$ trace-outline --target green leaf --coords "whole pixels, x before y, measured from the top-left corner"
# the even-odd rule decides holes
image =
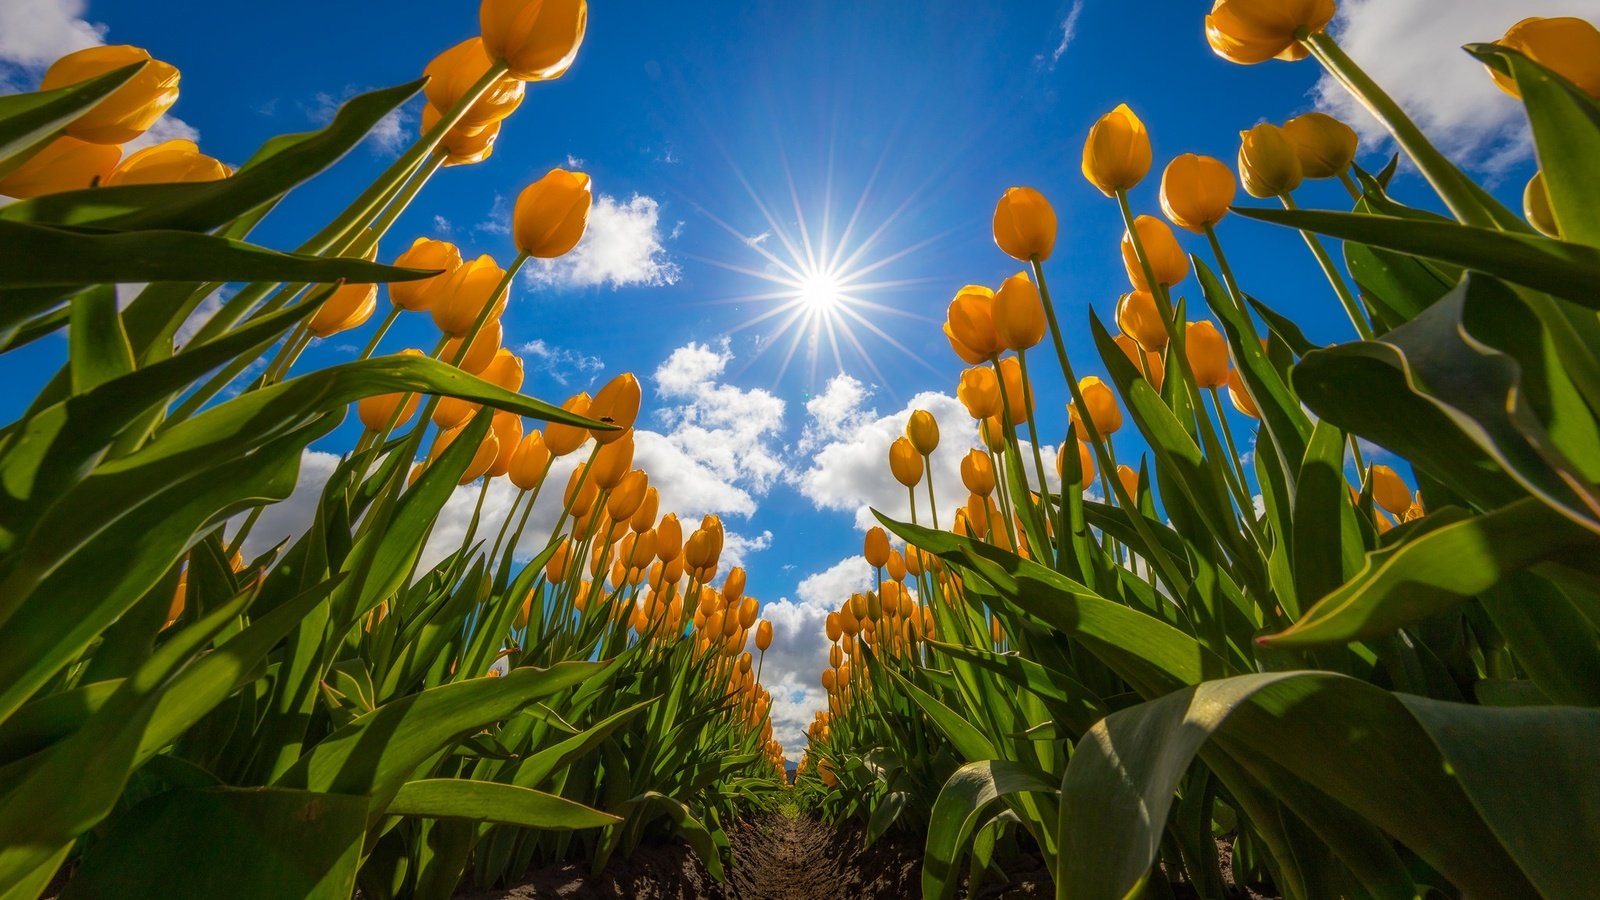
[[[452,778],[415,780],[404,784],[386,809],[386,814],[432,818],[442,818],[495,823],[535,829],[564,831],[604,827],[620,823],[622,819],[562,797],[514,785]]]
[[[0,95],[0,177],[10,173],[54,139],[66,126],[94,108],[105,98],[132,78],[149,63],[145,61],[121,67],[86,80],[48,91]]]
[[[1264,208],[1235,208],[1242,216],[1457,265],[1562,298],[1589,309],[1600,309],[1600,296],[1589,287],[1600,280],[1600,249],[1576,243],[1445,222],[1312,210],[1276,210]]]
[[[62,900],[114,897],[124,898],[227,897],[243,900],[277,900],[288,897],[325,898],[347,897],[353,892],[367,817],[366,798],[271,788],[220,788],[169,791],[151,798],[120,819],[105,839],[95,842],[62,895]]]
[[[986,736],[962,716],[916,685],[895,669],[889,668],[889,672],[899,683],[901,688],[913,700],[944,734],[948,741],[963,758],[970,760],[986,759],[994,756],[997,751]]]
[[[1034,766],[1001,759],[987,759],[969,763],[958,770],[946,781],[937,798],[930,816],[921,882],[923,898],[948,898],[954,896],[959,885],[961,865],[974,831],[988,819],[987,812],[992,805],[1010,794],[1024,792],[1057,793],[1056,785]]]
[[[134,369],[133,355],[118,310],[115,290],[106,284],[81,293],[71,302],[71,320],[68,355],[74,393],[84,393],[113,379],[127,374]]]
[[[214,182],[117,186],[52,194],[0,207],[0,220],[128,231],[171,229],[200,232],[212,230],[279,197],[337,161],[361,141],[380,120],[418,92],[425,81],[417,81],[360,95],[346,102],[325,129],[301,136],[273,138],[272,153],[259,152],[254,162],[225,179]]]

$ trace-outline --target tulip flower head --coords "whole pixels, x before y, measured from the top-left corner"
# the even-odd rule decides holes
[[[1303,177],[1310,179],[1333,178],[1347,172],[1354,161],[1359,145],[1359,139],[1354,129],[1337,119],[1322,113],[1312,112],[1291,119],[1284,123],[1281,130],[1300,162]]]
[[[1229,348],[1226,340],[1213,323],[1207,319],[1188,323],[1186,327],[1185,350],[1197,386],[1208,389],[1217,389],[1227,384],[1229,367]]]
[[[1103,439],[1110,436],[1122,427],[1123,416],[1112,389],[1096,376],[1086,376],[1079,381],[1079,390],[1083,397],[1090,418],[1096,430]],[[1080,411],[1074,406],[1071,411],[1071,416],[1074,421],[1080,421]]]
[[[1001,351],[1002,345],[993,320],[994,291],[979,285],[967,285],[960,290],[948,306],[944,332],[953,350],[965,361],[974,365],[984,362]]]
[[[496,456],[485,474],[491,478],[508,474],[513,459],[520,445],[524,429],[521,418],[517,414],[503,410],[495,410],[490,428],[497,444]]]
[[[1134,339],[1125,334],[1119,334],[1112,339],[1124,355],[1135,368],[1151,385],[1155,390],[1160,391],[1163,383],[1164,369],[1163,351],[1144,351]]]
[[[758,624],[756,630],[756,645],[759,651],[763,653],[770,649],[773,639],[773,628],[772,623],[768,620],[763,619]]]
[[[928,410],[916,410],[911,413],[906,426],[905,435],[919,454],[926,456],[931,455],[939,444],[940,436],[938,425],[933,415]]]
[[[485,49],[493,59],[504,62],[512,77],[526,81],[552,80],[563,75],[575,59],[585,37],[587,22],[587,0],[482,0],[480,7],[480,25]]]
[[[473,37],[461,42],[435,57],[424,69],[424,74],[429,79],[424,88],[428,106],[441,113],[451,110],[489,71],[494,64],[485,48],[482,37]],[[457,125],[470,129],[479,129],[499,122],[511,114],[521,103],[525,94],[525,84],[521,80],[507,76],[497,79],[465,112]],[[431,131],[431,126],[423,125],[424,133]]]
[[[543,433],[536,429],[527,432],[519,442],[511,459],[507,475],[514,485],[525,492],[540,486],[553,456],[545,444]]]
[[[1132,188],[1140,182],[1148,172],[1152,161],[1152,151],[1148,133],[1143,123],[1126,104],[1121,104],[1096,122],[1091,129],[1083,149],[1082,171],[1087,180],[1109,197]]]
[[[365,397],[358,401],[357,406],[358,417],[367,431],[376,433],[390,427],[390,419],[394,419],[393,427],[398,427],[410,419],[419,405],[420,395],[413,393],[398,392]],[[425,355],[418,349],[406,349],[395,355],[400,356],[421,357]],[[400,409],[402,399],[406,399],[403,411],[396,417],[396,410]]]
[[[442,270],[439,275],[417,281],[390,283],[389,288],[390,299],[395,306],[405,310],[418,311],[429,309],[445,289],[450,277],[462,262],[459,250],[452,243],[419,236],[410,247],[395,259],[394,265],[401,267]]]
[[[545,441],[551,453],[558,457],[566,455],[574,451],[589,438],[589,430],[583,427],[550,421],[545,428]],[[570,396],[562,405],[562,409],[575,415],[587,417],[591,406],[591,398],[586,392]]]
[[[490,157],[500,132],[501,123],[497,120],[478,126],[458,123],[441,137],[438,146],[444,150],[444,166],[448,167],[478,163]],[[424,106],[420,122],[420,135],[426,136],[436,127],[443,117],[440,111],[430,104]]]
[[[459,480],[459,484],[464,485],[469,484],[485,474],[496,460],[499,450],[498,439],[491,428],[486,432],[475,453]],[[429,456],[430,462],[437,460],[464,431],[464,427],[443,430],[437,435]]]
[[[592,200],[590,177],[584,173],[555,168],[525,188],[518,197],[513,212],[512,231],[514,242],[520,251],[536,258],[547,259],[559,257],[573,249],[585,233]]]
[[[985,497],[992,493],[996,486],[996,479],[992,459],[981,450],[973,449],[961,460],[960,469],[963,484],[970,493]]]
[[[1034,347],[1043,339],[1047,326],[1045,311],[1038,290],[1026,272],[1020,272],[1005,280],[994,296],[992,308],[994,329],[1003,348],[1020,352]]]
[[[1118,465],[1116,472],[1118,480],[1130,499],[1136,504],[1139,497],[1139,484],[1140,480],[1139,473],[1128,465]]]
[[[981,420],[999,413],[1002,405],[999,381],[992,369],[984,366],[975,366],[965,370],[961,375],[957,390],[958,398],[973,418]]]
[[[1189,262],[1170,227],[1160,219],[1147,215],[1140,215],[1134,221],[1134,228],[1155,281],[1161,285],[1169,287],[1183,281],[1189,273]],[[1131,233],[1125,232],[1121,245],[1121,251],[1130,282],[1138,291],[1153,291],[1137,253]]]
[[[1227,383],[1230,399],[1236,410],[1251,418],[1260,419],[1260,414],[1253,398],[1247,390],[1237,369],[1229,371]]]
[[[1496,44],[1519,51],[1544,67],[1562,76],[1593,98],[1600,99],[1600,30],[1587,20],[1575,17],[1528,17],[1512,26]],[[1497,85],[1512,97],[1521,97],[1520,91],[1512,77],[1491,68],[1490,73]]]
[[[1227,213],[1236,193],[1237,185],[1232,172],[1224,163],[1212,157],[1184,154],[1175,158],[1163,172],[1160,201],[1166,217],[1175,224],[1192,232],[1201,234],[1221,221]]]
[[[868,531],[864,540],[864,559],[874,568],[881,568],[887,563],[890,547],[887,534],[882,527],[874,526]]]
[[[179,92],[180,73],[175,67],[153,58],[143,49],[126,45],[105,45],[86,48],[64,55],[48,68],[40,83],[40,91],[47,91],[79,83],[133,64],[144,63],[143,67],[128,81],[67,125],[66,134],[80,140],[101,144],[123,144],[143,134],[176,102]]]
[[[1033,398],[1031,388],[1022,374],[1019,360],[1014,356],[1008,356],[999,361],[1004,391],[1004,401],[1010,422],[1015,425],[1025,422],[1033,407]]]
[[[0,178],[0,194],[20,199],[88,188],[104,182],[113,174],[121,157],[121,148],[115,145],[98,144],[63,135],[57,138],[15,169]]]
[[[361,284],[341,284],[334,289],[332,295],[318,307],[306,324],[307,329],[317,338],[325,338],[360,326],[368,320],[376,308],[377,285],[373,283]],[[376,246],[374,243],[363,257],[369,261],[376,258]]]
[[[1054,210],[1042,194],[1033,188],[1013,187],[1007,190],[998,203],[993,218],[992,230],[995,242],[1001,250],[1019,261],[1046,260],[1050,257],[1056,239],[1058,223]]]
[[[1379,507],[1393,515],[1398,516],[1405,514],[1412,504],[1412,497],[1409,489],[1401,477],[1390,467],[1381,464],[1371,466],[1370,472],[1373,500]]]
[[[1238,165],[1241,181],[1249,195],[1264,199],[1285,195],[1299,187],[1304,177],[1299,156],[1281,129],[1269,123],[1262,123],[1240,134],[1241,144],[1238,156]]]
[[[1119,329],[1146,351],[1159,351],[1165,348],[1169,339],[1166,327],[1161,318],[1153,295],[1149,291],[1135,290],[1121,297],[1116,305],[1115,318]]]
[[[908,488],[916,486],[922,480],[924,465],[922,457],[908,439],[902,436],[895,439],[891,444],[889,450],[889,463],[892,474],[897,481]]]
[[[587,415],[594,420],[618,427],[611,430],[592,430],[591,434],[599,444],[605,445],[622,439],[625,434],[630,434],[641,405],[641,392],[639,384],[632,372],[619,374],[600,389],[591,403]]]
[[[456,338],[446,341],[438,357],[441,361],[456,365],[463,371],[476,375],[482,374],[494,360],[500,348],[503,335],[503,327],[497,319],[490,319],[467,347],[464,357],[457,361],[461,355],[462,339]]]
[[[1301,42],[1301,35],[1322,31],[1336,12],[1334,0],[1215,0],[1212,11],[1205,19],[1206,37],[1216,54],[1234,63],[1255,64],[1274,58],[1292,61],[1303,59],[1309,52]]]
[[[491,256],[486,254],[463,264],[453,273],[440,300],[432,305],[430,311],[435,324],[444,334],[458,338],[467,334],[485,307],[492,306],[489,315],[490,319],[497,319],[507,304],[506,292],[499,289],[506,273]]]
[[[104,182],[108,186],[140,184],[203,182],[220,180],[231,175],[231,168],[210,156],[200,153],[197,145],[190,140],[174,139],[143,148],[124,159]]]

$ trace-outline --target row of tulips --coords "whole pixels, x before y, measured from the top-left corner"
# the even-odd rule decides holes
[[[881,520],[864,545],[878,582],[828,615],[827,707],[812,724],[797,790],[829,817],[863,819],[869,842],[895,826],[927,829],[923,895],[943,898],[1000,876],[1020,854],[1043,857],[1061,897],[1228,896],[1223,855],[1237,884],[1291,898],[1463,896],[1572,898],[1591,895],[1600,763],[1600,300],[1600,79],[1600,32],[1583,19],[1526,19],[1495,43],[1467,47],[1504,89],[1523,100],[1540,168],[1518,217],[1449,162],[1326,32],[1334,0],[1216,0],[1205,30],[1215,52],[1237,63],[1312,57],[1385,124],[1451,218],[1403,205],[1388,192],[1395,164],[1376,174],[1356,167],[1356,133],[1321,114],[1243,131],[1237,166],[1189,153],[1175,157],[1159,179],[1159,207],[1172,224],[1204,238],[1204,252],[1187,252],[1165,220],[1135,213],[1132,194],[1152,170],[1152,137],[1127,105],[1097,121],[1084,143],[1083,175],[1120,207],[1126,228],[1120,250],[1131,282],[1108,327],[1092,309],[1075,317],[1098,349],[1097,375],[1068,353],[1045,276],[1058,229],[1056,213],[1039,191],[1013,187],[996,206],[993,231],[999,249],[1029,267],[996,289],[964,287],[950,304],[944,334],[966,364],[956,391],[976,425],[960,471],[968,502],[940,519],[926,463],[946,424],[915,412],[889,452],[889,473],[911,493],[912,521]],[[1318,347],[1270,303],[1235,278],[1224,251],[1226,219],[1235,214],[1298,230],[1360,340]],[[1048,337],[1070,396],[1066,417],[1034,409],[1037,348]],[[1338,179],[1350,193],[1354,211],[1299,210],[1292,195],[1305,179]],[[1039,451],[1053,420],[1066,425],[1053,480]],[[1236,184],[1283,209],[1234,204]],[[1368,464],[1373,444],[1395,465]],[[1311,280],[1285,290],[1316,295]]]
[[[440,54],[417,82],[352,98],[322,131],[274,138],[235,170],[180,140],[121,157],[120,145],[148,130],[177,98],[179,71],[132,46],[74,52],[51,66],[38,92],[0,98],[0,191],[19,199],[0,208],[0,353],[64,332],[69,360],[0,439],[0,898],[177,897],[449,897],[462,883],[506,884],[537,864],[576,858],[600,867],[656,832],[680,833],[719,874],[730,816],[770,799],[784,771],[758,672],[773,635],[735,567],[721,581],[722,525],[711,516],[687,533],[632,457],[641,390],[631,374],[555,406],[521,394],[525,372],[501,325],[521,265],[570,252],[586,231],[589,177],[557,169],[521,191],[508,225],[517,254],[509,265],[420,238],[389,264],[375,262],[394,223],[441,168],[483,161],[528,89],[567,71],[586,32],[584,0],[484,0],[481,34]],[[427,103],[419,138],[336,218],[288,253],[248,243],[251,232],[288,192],[334,164],[389,113],[420,92]],[[261,513],[295,488],[304,451],[353,413],[363,428],[327,480],[306,531],[270,548]],[[448,499],[475,483],[478,506],[458,547],[426,554]],[[311,342],[366,330],[360,358],[317,370],[297,365]],[[404,314],[430,316],[440,335],[432,350],[378,351]],[[226,285],[218,310],[179,342],[182,325]],[[505,484],[515,499],[497,521],[484,500]],[[117,283],[146,285],[123,304]],[[382,282],[390,303],[376,323]]]

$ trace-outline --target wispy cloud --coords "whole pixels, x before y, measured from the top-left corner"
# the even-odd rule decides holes
[[[1040,54],[1035,57],[1036,64],[1047,70],[1053,70],[1076,38],[1078,23],[1086,0],[1073,0],[1072,5],[1060,24],[1059,31],[1060,36],[1056,46],[1046,59],[1045,54]]]
[[[525,356],[525,364],[528,369],[546,374],[559,384],[565,386],[574,380],[586,383],[592,381],[597,374],[604,369],[604,362],[600,357],[567,348],[551,345],[542,339],[537,339],[522,345],[519,349]]]
[[[381,118],[369,132],[363,142],[376,154],[387,156],[397,155],[409,141],[411,128],[418,120],[418,115],[407,108],[408,104],[396,108]],[[315,94],[311,102],[302,106],[309,118],[321,126],[332,121],[342,103],[367,90],[353,85],[348,85],[337,95],[322,91]]]

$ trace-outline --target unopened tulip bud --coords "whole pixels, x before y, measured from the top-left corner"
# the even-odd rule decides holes
[[[1160,200],[1164,213],[1173,223],[1194,233],[1204,233],[1208,227],[1214,226],[1226,216],[1236,194],[1237,185],[1232,171],[1223,162],[1211,157],[1184,153],[1172,161],[1163,173]]]
[[[999,413],[1002,406],[999,381],[993,370],[985,366],[975,366],[964,371],[961,376],[957,391],[958,398],[973,418],[980,420]]]
[[[459,480],[459,484],[466,485],[484,475],[495,461],[499,450],[498,441],[492,429],[486,432],[473,457]],[[442,431],[438,434],[429,456],[430,461],[435,460],[464,432],[464,428],[455,428]]]
[[[555,168],[524,189],[518,197],[513,212],[512,232],[514,243],[520,251],[533,257],[546,259],[560,257],[574,248],[585,232],[592,201],[590,180],[588,174]]]
[[[505,276],[505,270],[499,266],[491,256],[486,254],[461,265],[452,276],[440,300],[431,307],[430,311],[435,324],[441,332],[455,338],[464,337],[487,305],[491,308],[489,319],[497,319],[507,304],[506,292],[498,290]]]
[[[1005,394],[1005,401],[1010,422],[1015,426],[1026,421],[1033,407],[1031,387],[1022,375],[1020,363],[1016,356],[1008,356],[999,361]]]
[[[916,410],[911,413],[906,426],[905,435],[917,452],[925,456],[931,455],[939,444],[940,436],[938,425],[933,415],[928,410]]]
[[[1210,389],[1219,388],[1227,384],[1229,365],[1229,349],[1226,339],[1209,319],[1188,323],[1186,328],[1185,345],[1186,356],[1198,387]]]
[[[1041,261],[1048,259],[1055,243],[1058,224],[1055,212],[1043,195],[1035,189],[1026,187],[1014,187],[1008,189],[997,204],[993,219],[992,229],[995,242],[1001,250],[1019,261],[1027,262],[1035,258]]]
[[[1300,186],[1304,177],[1299,157],[1281,129],[1269,123],[1262,123],[1240,134],[1241,144],[1238,156],[1238,166],[1241,180],[1247,192],[1257,198],[1271,198],[1288,194]]]
[[[1168,332],[1160,316],[1154,296],[1149,291],[1137,290],[1124,295],[1119,299],[1115,311],[1116,323],[1122,332],[1147,351],[1159,351],[1165,348],[1168,342]]]
[[[480,36],[463,41],[435,57],[423,70],[428,79],[424,91],[429,105],[439,111],[448,111],[487,74],[493,63]],[[461,117],[460,125],[475,129],[497,123],[505,118],[519,106],[525,96],[525,85],[521,80],[507,76],[497,79]]]
[[[490,158],[501,130],[501,121],[493,121],[483,125],[473,126],[460,122],[443,135],[438,145],[444,152],[443,166],[451,167],[478,163]],[[426,104],[423,109],[420,120],[420,134],[425,136],[431,133],[443,118],[443,114],[431,104]]]
[[[534,490],[542,481],[552,456],[545,444],[543,434],[538,430],[533,430],[526,433],[519,443],[512,457],[508,474],[509,479],[522,491]]]
[[[770,647],[773,640],[773,626],[769,620],[763,620],[757,625],[756,636],[756,644],[759,651],[765,653]]]
[[[986,497],[995,490],[996,480],[992,460],[987,454],[974,448],[962,460],[960,466],[961,477],[964,485],[973,494]]]
[[[1358,148],[1358,136],[1350,126],[1324,113],[1311,112],[1289,120],[1282,127],[1282,133],[1299,159],[1304,178],[1315,179],[1333,178],[1347,172],[1354,161]]]
[[[598,450],[590,467],[591,477],[599,488],[609,490],[617,486],[633,464],[634,444],[630,428],[622,439],[603,446]]]
[[[1139,496],[1139,472],[1126,465],[1118,465],[1116,471],[1117,477],[1122,487],[1132,501],[1137,504]]]
[[[1152,160],[1150,140],[1145,126],[1126,104],[1121,104],[1096,122],[1091,129],[1083,149],[1082,172],[1087,180],[1109,197],[1132,188],[1148,173]]]
[[[630,527],[636,532],[652,531],[655,523],[659,505],[659,494],[655,486],[647,486],[639,506],[635,511],[629,522]]]
[[[682,549],[682,532],[679,520],[675,513],[668,513],[662,517],[656,528],[657,538],[657,555],[664,563],[672,561],[678,557]]]
[[[1170,227],[1160,219],[1145,214],[1135,218],[1134,227],[1151,272],[1157,283],[1169,287],[1183,281],[1189,273],[1189,262]],[[1121,250],[1130,283],[1139,291],[1153,291],[1136,251],[1131,234],[1125,232],[1121,245]]]
[[[558,457],[571,453],[589,439],[589,429],[563,423],[549,422],[545,429],[545,441],[551,452]],[[588,416],[592,398],[586,393],[580,393],[568,398],[562,405],[562,410],[580,416]]]
[[[335,288],[331,296],[319,306],[306,323],[307,329],[318,338],[325,338],[360,326],[368,320],[376,308],[377,284],[344,284]],[[373,245],[364,256],[367,260],[375,259],[377,245]]]
[[[1565,78],[1593,98],[1600,99],[1600,30],[1587,20],[1575,17],[1530,18],[1521,20],[1510,28],[1496,44],[1520,51],[1535,62]],[[1496,84],[1513,97],[1522,96],[1513,78],[1491,68],[1490,72]]]
[[[461,338],[454,338],[446,341],[438,359],[446,363],[456,365],[462,370],[470,374],[481,375],[493,361],[501,345],[503,334],[503,327],[498,320],[491,319],[480,331],[467,348],[465,357],[456,362],[461,355]]]
[[[399,308],[414,311],[428,310],[440,296],[451,276],[462,263],[459,251],[453,243],[419,236],[393,263],[399,267],[442,270],[440,275],[416,281],[390,283],[389,288],[390,301]]]
[[[480,25],[485,49],[493,59],[505,62],[511,76],[526,81],[551,80],[560,77],[572,64],[585,37],[587,22],[587,0],[483,0],[480,6]]]
[[[174,139],[150,146],[136,152],[122,160],[103,183],[107,186],[172,183],[189,183],[215,181],[229,177],[232,172],[231,168],[212,157],[202,153],[192,140]]]
[[[944,331],[952,347],[964,360],[975,365],[987,360],[1002,350],[1000,338],[996,332],[993,317],[994,291],[979,285],[967,285],[959,291],[948,307]]]
[[[1086,376],[1080,380],[1079,387],[1089,411],[1089,416],[1096,430],[1102,438],[1108,437],[1121,428],[1123,416],[1112,389],[1096,376]],[[1079,421],[1079,412],[1075,405],[1071,411],[1073,421]]]
[[[895,439],[891,444],[889,450],[889,465],[893,477],[905,487],[913,487],[920,483],[923,473],[924,465],[922,457],[916,450],[908,439],[902,436]]]
[[[413,393],[398,392],[362,398],[357,404],[358,417],[369,432],[380,432],[390,426],[390,420],[394,419],[393,427],[398,427],[408,421],[415,412],[420,400],[420,395]],[[416,349],[405,349],[396,356],[422,357],[423,353]],[[396,418],[395,411],[400,408],[401,400],[408,397],[403,412]]]
[[[114,171],[121,156],[120,146],[93,143],[62,135],[12,171],[0,177],[0,193],[15,198],[29,198],[68,191],[85,189],[105,181]]]
[[[588,416],[602,423],[616,425],[616,429],[590,431],[597,443],[604,445],[623,439],[624,435],[629,435],[639,412],[641,401],[641,392],[639,384],[632,372],[619,374],[600,389],[590,404]]]
[[[1373,500],[1381,508],[1393,515],[1403,515],[1412,504],[1412,497],[1409,489],[1401,477],[1390,467],[1383,465],[1373,465],[1371,469],[1372,491]]]
[[[1274,58],[1292,61],[1302,59],[1309,53],[1296,34],[1303,28],[1306,32],[1319,32],[1325,28],[1335,13],[1335,0],[1215,0],[1212,12],[1205,19],[1207,40],[1216,54],[1238,64],[1255,64]]]
[[[1005,280],[995,294],[992,308],[994,329],[1003,348],[1018,351],[1032,348],[1042,340],[1047,328],[1045,311],[1037,288],[1025,272],[1020,272]]]
[[[1006,446],[1006,429],[1000,414],[998,413],[979,422],[979,438],[991,453],[1004,453]]]
[[[880,568],[886,564],[890,548],[887,534],[882,527],[875,526],[867,532],[864,542],[864,558],[874,568]]]
[[[65,134],[92,143],[114,145],[126,143],[146,132],[178,99],[180,74],[175,67],[153,58],[143,49],[127,45],[100,45],[65,54],[48,68],[40,83],[40,91],[48,91],[79,83],[137,63],[146,63],[133,77],[107,96],[84,111],[65,126]]]
[[[496,410],[493,416],[491,428],[497,443],[496,457],[485,474],[492,478],[507,474],[523,437],[523,426],[521,418],[517,414],[503,410]]]

